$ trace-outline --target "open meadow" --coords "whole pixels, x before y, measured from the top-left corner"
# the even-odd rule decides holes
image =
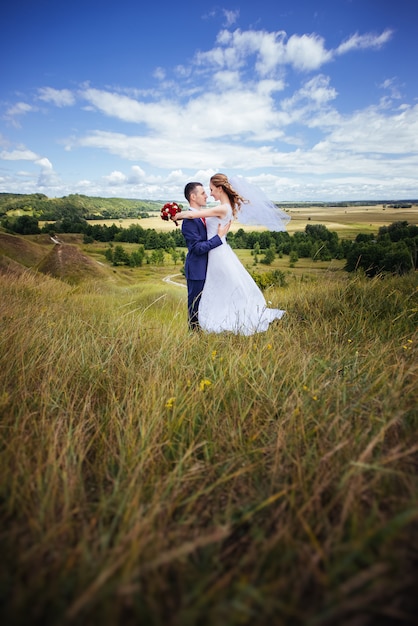
[[[103,243],[83,244],[80,236],[64,236],[100,269],[100,275],[71,284],[9,261],[0,264],[0,307],[1,521],[0,616],[6,625],[205,626],[391,626],[415,623],[417,611],[418,531],[418,358],[418,274],[370,279],[342,271],[344,261],[316,262],[301,258],[292,269],[287,256],[274,260],[274,268],[285,272],[286,286],[269,288],[265,294],[271,305],[286,309],[286,316],[264,333],[253,336],[188,334],[186,322],[186,291],[180,263],[134,268],[110,266],[104,262]],[[27,255],[52,249],[52,243],[35,236]],[[357,215],[346,232],[369,232]],[[251,251],[238,251],[242,262],[251,270]],[[290,232],[298,225],[293,212]],[[400,217],[416,224],[416,217]],[[158,219],[158,226],[174,227]]]

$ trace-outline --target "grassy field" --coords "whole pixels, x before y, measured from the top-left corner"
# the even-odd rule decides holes
[[[341,272],[341,262],[323,263],[301,260],[291,269],[287,257],[274,261],[287,274],[287,287],[268,290],[267,299],[287,312],[282,321],[260,335],[247,337],[187,334],[185,289],[162,280],[180,272],[180,264],[129,269],[101,266],[102,278],[73,285],[26,269],[18,273],[14,264],[0,274],[1,548],[0,589],[3,624],[12,625],[237,626],[355,626],[413,624],[417,613],[418,518],[417,359],[418,283],[416,274],[370,280]],[[67,238],[95,261],[104,261],[100,244],[82,246],[78,237]],[[25,254],[37,258],[46,241],[40,238]],[[238,251],[242,262],[251,267],[250,251]]]

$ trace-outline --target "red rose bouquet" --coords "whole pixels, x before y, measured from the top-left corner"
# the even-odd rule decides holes
[[[175,202],[170,202],[165,204],[162,208],[160,212],[161,218],[166,221],[170,221],[177,213],[181,212],[181,207]],[[175,222],[176,226],[178,226],[178,224],[176,220],[171,220]]]

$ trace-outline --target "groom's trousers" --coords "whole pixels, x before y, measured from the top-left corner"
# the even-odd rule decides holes
[[[188,298],[188,325],[190,330],[200,330],[198,318],[198,309],[205,281],[206,280],[187,280]]]

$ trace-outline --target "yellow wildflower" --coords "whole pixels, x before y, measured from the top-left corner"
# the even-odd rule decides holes
[[[176,399],[175,397],[170,397],[167,401],[165,405],[166,408],[168,409],[172,409],[174,405],[174,403]]]
[[[212,384],[210,380],[206,379],[202,379],[199,384],[199,387],[202,392],[205,391],[206,387],[208,387]]]

